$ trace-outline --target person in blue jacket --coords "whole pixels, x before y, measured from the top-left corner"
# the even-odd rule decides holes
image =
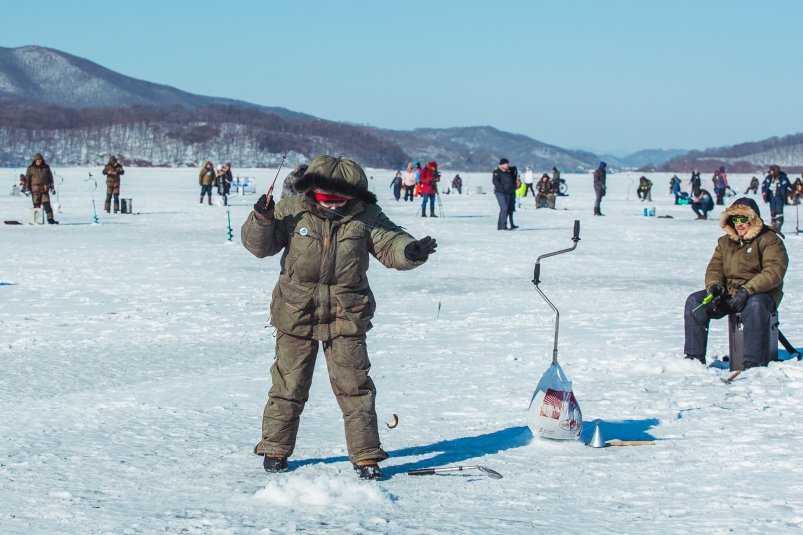
[[[784,207],[792,190],[792,186],[786,174],[782,171],[778,165],[771,165],[768,176],[764,179],[762,186],[762,195],[765,202],[769,203],[770,207],[772,222],[772,226],[780,232],[784,219]]]
[[[672,192],[675,197],[675,205],[679,205],[679,200],[681,193],[682,188],[681,183],[681,179],[675,175],[672,180]]]
[[[697,215],[697,220],[706,220],[709,212],[714,209],[715,204],[712,196],[706,189],[701,189],[698,196],[693,196],[691,204],[691,208]]]
[[[400,200],[401,191],[402,183],[402,178],[401,171],[397,171],[395,176],[390,185],[393,189],[393,193],[396,201]]]

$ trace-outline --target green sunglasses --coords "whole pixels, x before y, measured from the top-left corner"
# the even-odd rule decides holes
[[[749,221],[749,217],[743,216],[733,216],[731,220],[733,224],[747,224]]]

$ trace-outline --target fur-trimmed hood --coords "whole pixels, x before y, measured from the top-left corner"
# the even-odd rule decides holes
[[[368,190],[368,180],[362,168],[354,162],[341,157],[337,158],[327,155],[323,155],[315,158],[310,164],[306,172],[299,178],[293,182],[293,189],[300,194],[304,195],[310,191],[315,190],[325,193],[343,196],[356,199],[370,205],[377,203],[377,198],[375,194]]]
[[[735,242],[752,240],[762,233],[765,227],[764,223],[760,216],[756,203],[751,199],[745,199],[750,202],[743,202],[743,198],[736,201],[722,213],[720,220],[720,225],[723,229],[728,237]],[[732,216],[743,216],[748,217],[751,227],[743,237],[739,236],[731,220]]]

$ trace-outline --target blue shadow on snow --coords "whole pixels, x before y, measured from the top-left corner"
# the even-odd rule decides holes
[[[482,435],[441,441],[427,446],[415,446],[387,452],[391,458],[428,455],[436,452],[435,456],[398,465],[383,467],[383,472],[389,477],[409,470],[454,464],[470,459],[486,455],[492,455],[504,450],[529,444],[533,437],[528,427],[524,426],[517,426]],[[310,464],[323,463],[348,462],[348,456],[309,459],[288,463],[294,467],[298,467]]]
[[[648,431],[659,424],[660,420],[654,418],[639,420],[605,421],[595,420],[584,423],[580,441],[586,445],[591,439],[597,422],[599,422],[601,432],[606,441],[614,440],[631,441],[637,441],[656,440]]]
[[[527,445],[532,441],[533,435],[527,426],[517,426],[482,435],[441,441],[429,445],[404,448],[387,452],[392,459],[411,456],[436,455],[402,464],[382,467],[387,478],[411,470],[456,464],[471,459],[487,455],[493,455],[506,450]],[[641,420],[599,421],[601,430],[606,440],[616,439],[625,441],[646,440],[656,440],[648,431],[661,422],[655,418]],[[328,464],[349,461],[347,456],[334,457],[306,459],[289,463],[292,468],[321,463]],[[597,421],[585,422],[580,439],[581,443],[589,443]]]

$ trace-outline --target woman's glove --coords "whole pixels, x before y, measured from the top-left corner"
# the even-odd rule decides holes
[[[404,252],[406,258],[411,261],[420,261],[428,257],[429,254],[434,253],[437,246],[435,239],[428,236],[410,243],[405,247]]]

